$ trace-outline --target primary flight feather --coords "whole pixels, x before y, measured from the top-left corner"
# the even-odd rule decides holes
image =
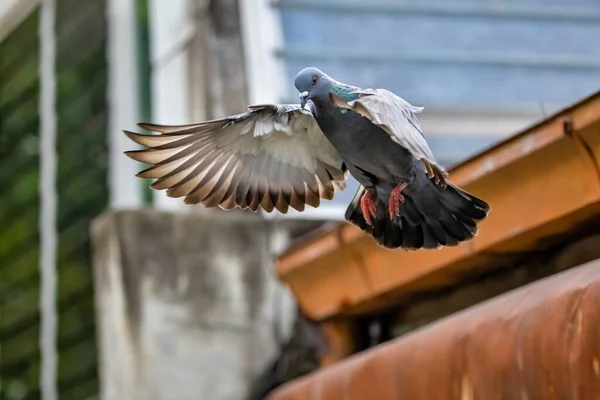
[[[322,199],[332,199],[335,191],[344,190],[348,170],[361,185],[346,212],[346,219],[373,237],[379,244],[389,248],[419,249],[452,246],[471,239],[477,234],[477,222],[485,218],[491,209],[488,204],[449,182],[444,168],[437,163],[428,145],[416,116],[421,110],[386,89],[363,89],[336,81],[316,68],[306,68],[297,75],[294,82],[301,99],[301,105],[252,105],[246,113],[202,123],[182,126],[139,124],[142,128],[160,133],[156,136],[124,132],[134,141],[146,149],[126,152],[134,160],[151,164],[149,168],[139,173],[140,177],[157,179],[151,187],[166,190],[170,197],[184,197],[185,203],[230,209],[238,207],[255,211],[260,207],[269,212],[277,210],[285,214],[291,207],[302,212],[307,204],[316,208]]]
[[[207,207],[219,206],[225,209],[240,207],[255,211],[260,207],[270,212],[276,209],[285,214],[290,207],[300,211],[304,210],[306,203],[317,208],[321,198],[332,199],[335,190],[344,190],[347,171],[337,152],[323,135],[311,113],[295,105],[262,105],[250,107],[247,113],[197,124],[181,126],[164,126],[142,123],[141,128],[161,133],[160,135],[144,135],[125,131],[131,139],[148,148],[125,153],[133,159],[151,164],[151,167],[139,173],[140,177],[157,179],[151,187],[155,189],[165,189],[170,197],[185,197],[184,201],[189,204],[201,203]]]

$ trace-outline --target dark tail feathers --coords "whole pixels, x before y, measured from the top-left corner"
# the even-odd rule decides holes
[[[388,199],[377,199],[377,214],[373,221],[373,226],[367,225],[360,208],[360,200],[365,191],[364,186],[359,188],[345,214],[346,220],[357,226],[362,230],[372,236],[381,245],[388,248],[419,249],[433,249],[445,246],[455,246],[476,236],[478,231],[477,222],[486,218],[491,209],[487,203],[448,182],[447,186],[443,188],[432,183],[427,184],[418,191],[413,193],[404,193],[405,201],[400,207],[400,215],[391,221],[388,212]]]

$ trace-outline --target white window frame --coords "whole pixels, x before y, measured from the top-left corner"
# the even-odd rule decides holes
[[[136,131],[140,115],[140,104],[138,78],[138,44],[136,26],[136,13],[134,1],[107,0],[107,22],[108,27],[107,38],[108,86],[108,121],[109,131],[108,135],[109,151],[109,182],[110,204],[111,209],[135,209],[143,206],[143,193],[140,179],[135,176],[140,169],[140,164],[122,154],[126,151],[139,148],[123,134],[123,130]]]
[[[191,123],[190,93],[189,52],[189,44],[192,40],[196,32],[192,4],[192,0],[149,0],[150,10],[150,46],[152,115],[153,123],[171,125],[186,124]],[[155,208],[163,210],[189,212],[193,207],[186,206],[181,198],[171,198],[167,196],[165,191],[153,191]]]

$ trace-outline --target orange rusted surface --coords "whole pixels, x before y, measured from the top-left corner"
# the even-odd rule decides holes
[[[352,322],[345,318],[344,320],[328,321],[321,324],[322,331],[324,335],[327,346],[325,353],[321,358],[321,366],[326,366],[334,363],[354,353],[358,350],[358,346],[356,342],[356,336],[353,330]]]
[[[450,170],[452,181],[492,204],[492,211],[488,219],[481,223],[479,237],[461,246],[439,250],[410,252],[389,250],[380,247],[371,239],[352,226],[343,224],[283,254],[278,261],[277,270],[281,280],[288,284],[305,313],[315,320],[322,320],[337,315],[375,309],[390,303],[387,299],[391,296],[410,294],[426,288],[445,286],[455,283],[464,272],[475,267],[485,266],[492,253],[496,255],[533,249],[543,239],[571,231],[581,222],[600,215],[600,92],[487,150]]]
[[[417,331],[366,351],[283,386],[271,394],[270,400],[303,400],[307,399],[336,400],[408,399],[412,400],[497,399],[562,399],[583,400],[600,398],[600,259],[593,262],[529,285],[476,306]]]

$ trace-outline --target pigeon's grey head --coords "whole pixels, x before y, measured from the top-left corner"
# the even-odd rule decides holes
[[[300,92],[301,107],[304,108],[307,101],[316,98],[325,97],[328,95],[331,84],[333,81],[330,77],[318,69],[313,67],[309,67],[304,69],[298,73],[294,81],[295,88]]]

